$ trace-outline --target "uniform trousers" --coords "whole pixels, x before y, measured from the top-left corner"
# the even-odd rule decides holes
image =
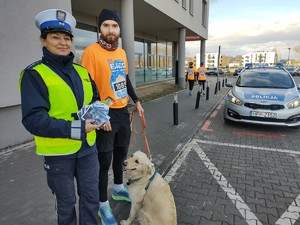
[[[56,156],[44,157],[44,167],[47,173],[47,179],[48,185],[56,199],[57,221],[58,225],[77,225],[77,218],[75,206],[76,204],[76,194],[74,181],[76,177],[77,189],[77,193],[79,197],[79,225],[98,225],[97,214],[99,207],[98,197],[99,195],[98,189],[99,167],[99,163],[97,159],[97,153],[95,150],[93,153],[79,158],[72,158]]]

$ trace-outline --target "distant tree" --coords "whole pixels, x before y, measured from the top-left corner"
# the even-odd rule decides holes
[[[297,46],[292,49],[298,54],[296,55],[300,55],[300,46]]]
[[[259,54],[258,57],[258,62],[260,63],[264,62],[264,56],[261,54]]]

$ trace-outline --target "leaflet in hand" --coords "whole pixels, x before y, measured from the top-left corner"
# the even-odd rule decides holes
[[[77,114],[80,119],[84,121],[87,119],[93,119],[94,121],[93,125],[94,124],[98,125],[99,124],[104,125],[110,118],[110,116],[108,114],[109,110],[109,106],[99,101],[95,101],[95,102],[91,104],[84,107],[77,112]]]

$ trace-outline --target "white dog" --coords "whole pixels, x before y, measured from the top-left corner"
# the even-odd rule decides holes
[[[172,194],[169,185],[155,169],[152,163],[149,159],[146,154],[140,151],[136,151],[131,157],[124,161],[124,169],[125,175],[128,179],[128,185],[129,195],[131,199],[131,207],[129,217],[127,220],[122,220],[120,225],[129,225],[136,219],[142,225],[176,225],[177,221],[176,208],[173,195]]]

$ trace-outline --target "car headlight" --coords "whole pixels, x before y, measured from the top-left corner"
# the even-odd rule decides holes
[[[233,95],[231,91],[227,96],[228,100],[234,104],[239,105],[241,105],[242,101],[241,103],[241,100],[240,100]]]
[[[289,109],[296,108],[300,106],[300,98],[298,98],[288,103],[287,105]]]

